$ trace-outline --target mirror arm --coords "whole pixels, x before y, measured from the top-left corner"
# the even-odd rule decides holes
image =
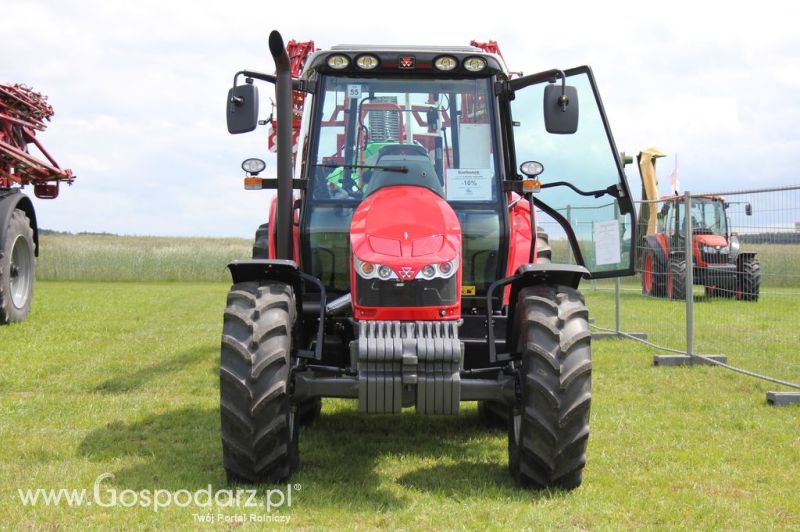
[[[256,79],[270,83],[275,84],[277,79],[275,75],[254,71],[246,70],[243,70],[236,72],[233,82],[233,86],[236,87],[238,82],[238,78],[242,75],[248,78]],[[301,79],[292,79],[292,89],[306,92],[313,93],[315,89],[315,85],[312,81]]]

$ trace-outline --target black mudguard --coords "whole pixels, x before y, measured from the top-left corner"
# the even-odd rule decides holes
[[[29,219],[33,230],[34,248],[35,255],[38,257],[39,253],[39,239],[38,226],[35,211],[31,199],[17,189],[12,189],[8,190],[0,190],[0,243],[5,242],[5,234],[11,218],[15,209],[19,209],[23,211]]]
[[[490,362],[494,363],[506,359],[512,354],[507,352],[505,357],[498,357],[495,346],[493,320],[492,314],[493,310],[492,300],[496,292],[501,298],[499,289],[507,285],[511,285],[510,297],[507,312],[506,323],[510,324],[514,323],[514,317],[518,295],[523,288],[539,285],[560,285],[578,288],[581,279],[591,277],[590,273],[585,267],[578,265],[547,263],[549,264],[525,264],[519,267],[514,275],[494,282],[487,291],[487,336]],[[506,346],[511,347],[512,327],[506,327]]]
[[[268,281],[277,281],[291,285],[294,291],[298,317],[302,320],[304,315],[302,307],[304,285],[306,283],[315,285],[320,290],[320,308],[318,324],[303,323],[299,332],[302,337],[307,338],[312,332],[313,327],[316,327],[316,341],[314,351],[296,350],[299,357],[320,360],[322,356],[323,338],[326,308],[326,290],[320,280],[299,270],[297,264],[291,260],[266,259],[235,260],[227,265],[231,273],[233,283]]]

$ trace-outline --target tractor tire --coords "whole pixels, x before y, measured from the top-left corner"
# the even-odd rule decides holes
[[[759,298],[761,274],[759,260],[755,257],[747,257],[741,261],[739,273],[737,271],[737,278],[735,294],[737,300],[756,302]]]
[[[298,404],[297,411],[297,419],[300,426],[311,426],[321,414],[321,399],[317,398],[305,401]],[[265,223],[259,226],[255,234],[252,256],[253,259],[269,259],[269,224]]]
[[[269,224],[266,223],[259,226],[255,234],[254,243],[252,251],[252,259],[269,259],[268,250]]]
[[[21,209],[15,209],[6,228],[5,241],[0,243],[0,325],[22,321],[30,314],[35,278],[35,252],[34,235],[29,218]]]
[[[670,261],[669,295],[670,299],[677,300],[686,300],[686,261],[682,259],[674,259]]]
[[[660,271],[655,255],[651,250],[647,250],[642,264],[641,280],[642,284],[642,294],[647,296],[656,297],[665,297],[667,291],[666,286],[667,281],[665,273]]]
[[[552,252],[549,241],[549,236],[541,227],[537,227],[536,242],[536,263],[542,264],[547,263],[551,263],[552,259]]]
[[[293,290],[290,285],[278,282],[247,282],[233,285],[228,295],[223,327],[220,374],[220,401],[223,462],[229,483],[276,483],[285,481],[299,465],[298,429],[291,403],[289,384],[293,327],[296,313]]]
[[[580,292],[572,288],[561,286],[535,286],[520,290],[514,326],[517,347],[522,354],[520,379],[521,403],[518,409],[514,409],[509,428],[508,448],[510,473],[517,484],[540,489],[552,488],[570,490],[580,486],[586,460],[591,396],[591,336],[588,323],[588,311]]]
[[[508,408],[504,405],[500,403],[485,401],[478,401],[478,408],[479,419],[484,426],[491,429],[507,429],[509,418]],[[552,257],[552,251],[549,242],[549,236],[541,227],[537,227],[536,242],[536,264],[547,264],[551,263]]]

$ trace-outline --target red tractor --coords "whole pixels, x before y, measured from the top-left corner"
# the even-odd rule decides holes
[[[21,84],[0,84],[0,325],[22,321],[28,316],[32,303],[35,272],[35,262],[39,252],[39,239],[37,222],[33,202],[21,190],[28,185],[32,185],[35,196],[44,199],[55,199],[58,195],[60,182],[72,183],[74,176],[71,171],[60,167],[35,136],[36,131],[43,131],[54,113],[46,97]],[[40,156],[31,153],[28,146],[33,146]]]
[[[759,261],[754,252],[741,252],[738,236],[730,232],[727,213],[730,203],[720,196],[692,197],[690,219],[692,238],[693,280],[695,284],[704,286],[706,297],[734,297],[738,300],[757,301],[759,297],[761,272]],[[686,296],[686,255],[685,204],[683,196],[662,197],[663,203],[658,216],[655,233],[644,237],[645,247],[642,260],[642,290],[645,295],[683,300]],[[749,216],[752,212],[750,204],[745,204],[745,213]]]
[[[280,482],[297,470],[299,429],[319,415],[322,397],[351,398],[365,414],[397,414],[411,406],[422,415],[457,415],[463,401],[478,401],[484,412],[503,412],[508,432],[509,470],[518,483],[539,488],[575,489],[581,482],[588,436],[591,395],[591,351],[588,312],[578,286],[581,279],[633,275],[632,243],[635,222],[630,193],[591,70],[587,66],[510,78],[500,56],[481,47],[339,46],[310,54],[297,78],[280,34],[274,31],[268,39],[277,74],[238,71],[226,102],[229,133],[252,132],[259,122],[257,80],[276,85],[277,179],[258,177],[267,165],[260,158],[243,161],[246,189],[278,189],[266,223],[258,229],[253,259],[229,263],[233,281],[224,315],[220,375],[223,464],[230,482]],[[551,218],[575,264],[551,264],[547,235],[536,230],[539,211]]]
[[[640,152],[637,158],[642,184],[642,198],[647,201],[641,203],[638,224],[639,246],[640,250],[637,265],[641,272],[642,291],[644,295],[683,300],[686,296],[686,213],[684,196],[676,195],[659,197],[656,170],[657,159],[667,156],[657,148],[652,147]],[[736,234],[731,232],[727,209],[734,204],[743,204],[746,216],[752,215],[752,205],[742,202],[730,202],[719,196],[696,196],[691,198],[691,210],[688,221],[691,227],[692,243],[693,283],[704,286],[706,297],[734,297],[738,300],[758,301],[760,287],[760,265],[755,253],[740,251],[740,243]],[[672,175],[677,177],[677,163]]]

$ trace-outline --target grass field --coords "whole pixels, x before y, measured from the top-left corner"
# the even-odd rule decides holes
[[[624,527],[763,528],[800,526],[797,466],[800,461],[800,408],[771,408],[763,402],[767,385],[709,368],[657,369],[650,365],[650,353],[630,341],[595,341],[592,428],[584,486],[571,493],[532,493],[514,488],[506,472],[506,434],[482,429],[471,403],[461,417],[449,419],[420,418],[409,412],[399,417],[365,417],[356,413],[351,402],[326,400],[321,422],[301,433],[302,469],[292,481],[300,484],[291,509],[280,510],[291,517],[290,524],[311,527],[506,527],[611,528]],[[0,507],[4,523],[38,528],[129,527],[191,528],[194,514],[205,513],[206,508],[126,508],[22,506],[17,490],[29,488],[71,488],[92,490],[96,478],[107,471],[115,476],[103,482],[103,489],[131,490],[224,488],[220,459],[217,360],[225,284],[151,283],[42,283],[38,285],[36,308],[28,322],[0,329],[4,363],[0,370],[1,439]],[[211,513],[250,514],[252,510],[220,508]],[[606,296],[600,293],[590,297],[598,307]]]
[[[273,512],[290,518],[289,526],[308,528],[622,528],[747,529],[800,528],[800,407],[768,407],[763,395],[774,386],[713,368],[653,368],[651,350],[627,340],[594,341],[592,428],[583,486],[572,492],[528,492],[514,487],[506,471],[506,434],[481,427],[472,402],[458,418],[421,418],[409,411],[398,417],[359,415],[351,401],[325,400],[321,421],[300,433],[301,469],[294,478],[293,505]],[[39,529],[128,528],[190,529],[199,526],[196,515],[262,515],[265,510],[240,507],[126,507],[22,505],[18,489],[86,489],[90,498],[96,478],[106,472],[115,475],[102,481],[102,499],[107,502],[110,490],[170,490],[225,489],[220,446],[217,365],[226,283],[144,282],[43,282],[38,282],[34,312],[26,323],[0,328],[0,439],[0,507],[2,527]],[[782,377],[800,379],[796,298],[786,297],[764,306],[782,317],[781,335],[759,349],[740,349],[736,363],[759,368],[781,354],[793,354]],[[645,299],[632,292],[622,293],[625,329],[657,330],[659,343],[681,342],[680,303]],[[718,318],[713,342],[731,341],[731,329],[743,326],[742,315],[754,330],[765,326],[756,306],[718,301],[696,304]],[[613,324],[613,293],[586,287],[587,300],[598,325]],[[231,528],[239,525],[216,521],[214,528]]]

